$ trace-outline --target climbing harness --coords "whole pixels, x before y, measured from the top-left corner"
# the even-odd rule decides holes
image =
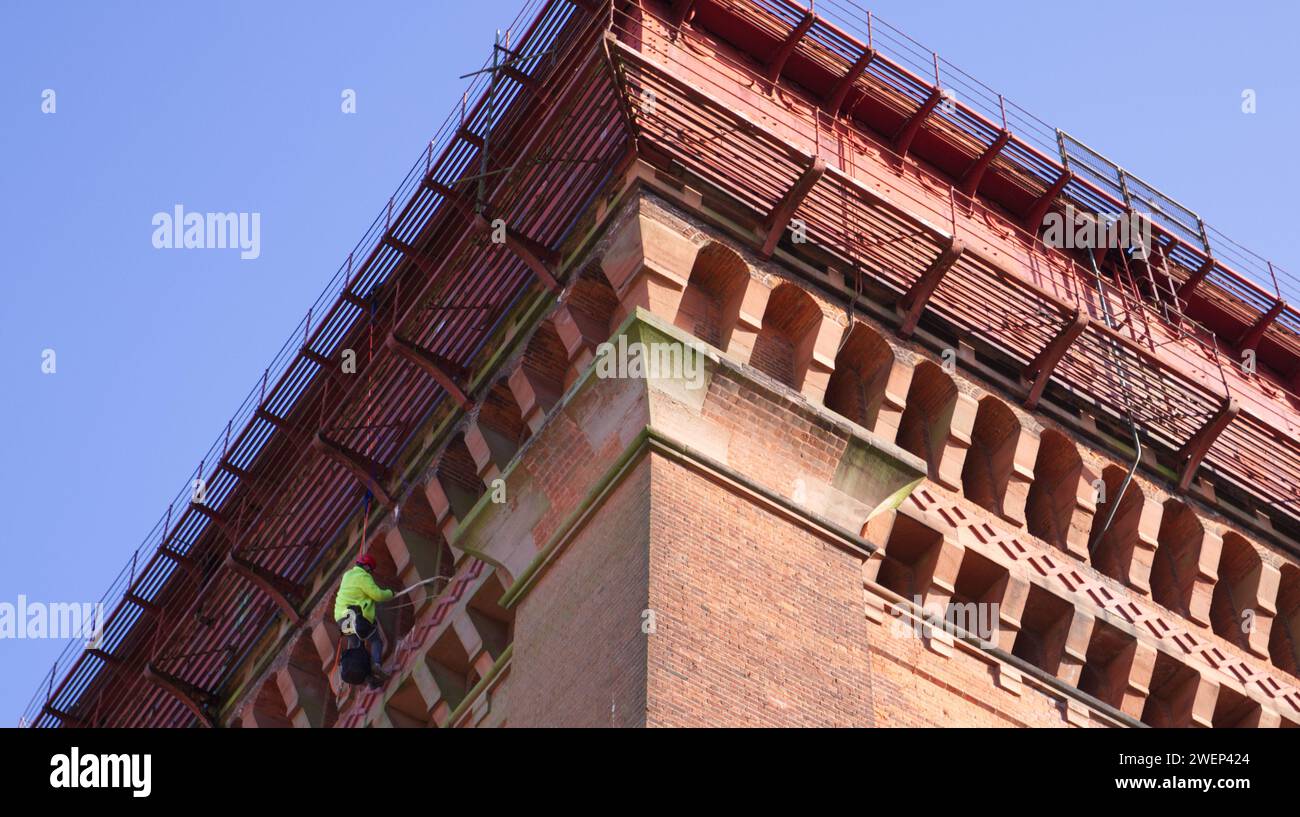
[[[339,621],[340,630],[344,635],[351,636],[356,636],[356,614],[355,610],[349,609],[346,616]]]

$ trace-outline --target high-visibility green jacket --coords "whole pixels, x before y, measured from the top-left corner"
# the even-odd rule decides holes
[[[394,591],[379,587],[368,570],[358,565],[353,567],[344,574],[337,593],[334,614],[336,621],[347,617],[349,606],[358,606],[366,619],[373,623],[375,619],[375,602],[390,600],[394,595]]]

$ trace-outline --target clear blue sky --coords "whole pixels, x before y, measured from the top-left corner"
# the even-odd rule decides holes
[[[0,343],[2,466],[0,470],[0,601],[95,601],[158,519],[249,388],[383,204],[464,89],[458,77],[487,57],[494,30],[512,21],[520,1],[334,3],[330,2],[116,3],[0,1]],[[1065,128],[1187,204],[1236,240],[1300,273],[1294,247],[1300,95],[1294,38],[1300,12],[1283,3],[1102,2],[1089,4],[891,1],[867,5],[893,24],[1054,126]],[[150,218],[178,203],[194,211],[244,211],[261,213],[261,258],[245,262],[232,251],[155,251]],[[13,723],[63,645],[57,642],[4,640],[0,646],[0,723]],[[41,374],[41,353],[49,347],[57,352],[57,374]],[[1241,91],[1258,93],[1258,114],[1240,113]],[[339,112],[344,88],[357,91],[357,114]],[[41,93],[57,92],[57,114],[41,113]]]

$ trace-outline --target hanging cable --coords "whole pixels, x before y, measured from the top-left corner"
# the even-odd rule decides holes
[[[1117,496],[1109,504],[1111,505],[1102,528],[1091,539],[1089,546],[1090,554],[1103,539],[1114,519],[1120,503],[1132,480],[1140,462],[1143,451],[1140,434],[1140,429],[1134,417],[1130,396],[1130,388],[1119,354],[1116,343],[1112,337],[1107,344],[1111,360],[1120,384],[1124,401],[1126,418],[1132,431],[1135,448],[1133,461],[1121,485]],[[1099,298],[1099,304],[1107,327],[1114,331],[1114,322],[1099,269],[1095,257],[1092,253],[1087,253],[1092,269]]]

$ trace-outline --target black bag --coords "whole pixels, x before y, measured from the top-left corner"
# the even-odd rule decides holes
[[[369,653],[364,644],[357,639],[349,639],[349,647],[342,652],[339,663],[340,677],[343,682],[352,685],[364,684],[370,675],[370,669],[371,665]]]

